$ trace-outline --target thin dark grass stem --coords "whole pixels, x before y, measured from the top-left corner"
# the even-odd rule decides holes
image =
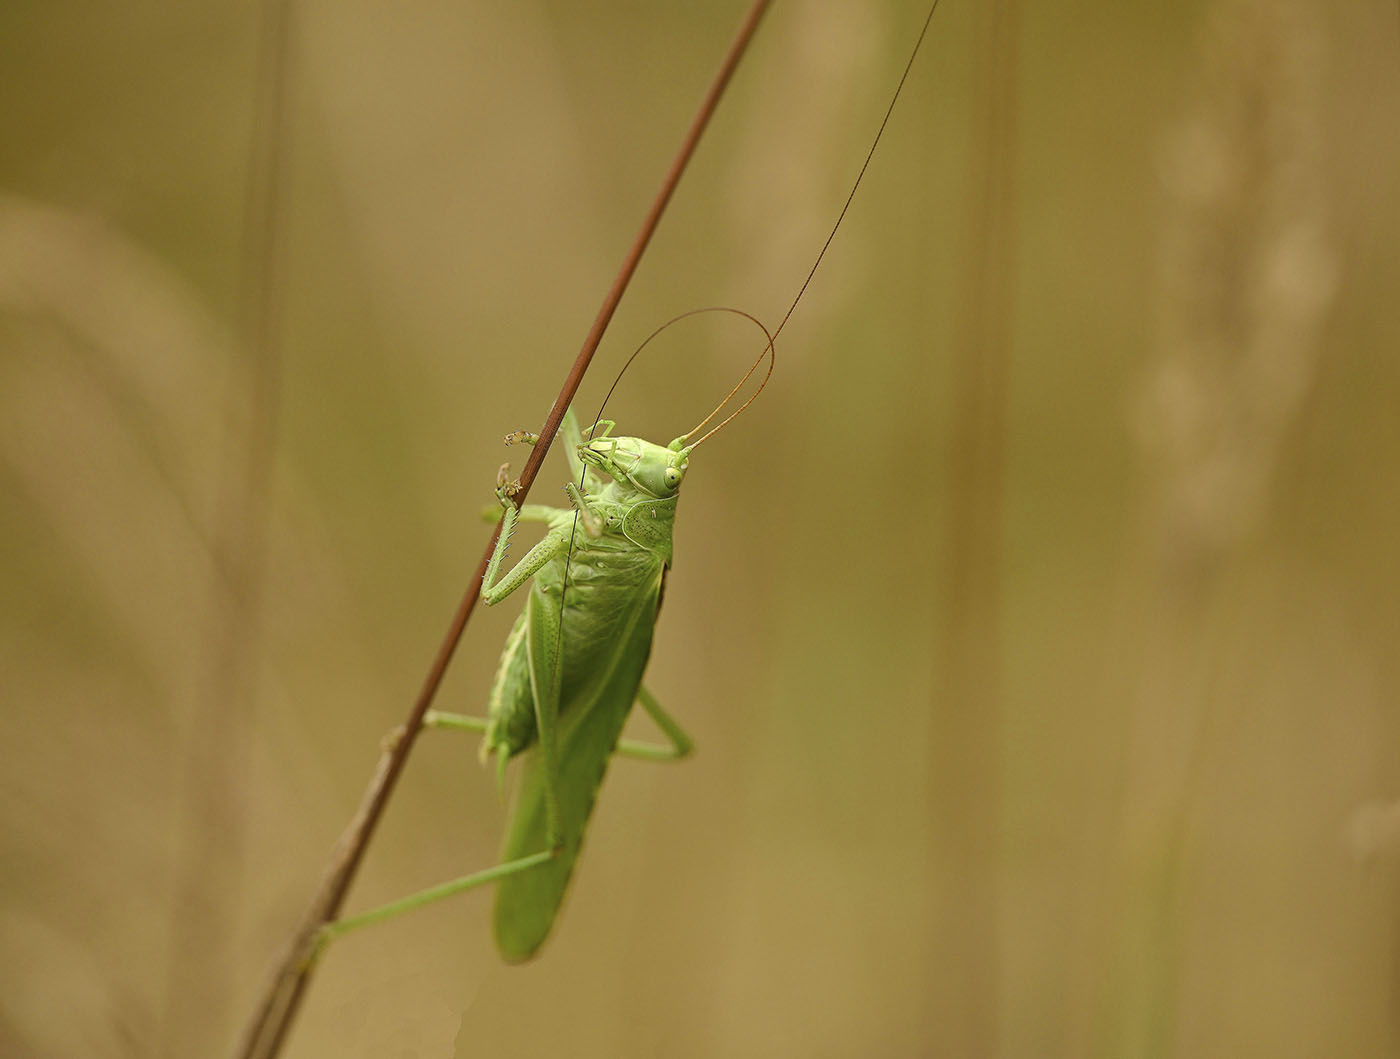
[[[479,600],[482,580],[501,528],[499,522],[490,536],[475,573],[457,609],[399,735],[385,751],[353,820],[339,841],[310,905],[281,957],[234,1054],[245,1059],[269,1059],[278,1055],[293,1023],[310,980],[316,936],[322,926],[336,918],[374,832],[404,767],[469,619]],[[570,404],[673,193],[732,76],[755,33],[770,0],[754,0],[686,133],[681,145],[564,382],[522,472],[517,502],[523,503]]]

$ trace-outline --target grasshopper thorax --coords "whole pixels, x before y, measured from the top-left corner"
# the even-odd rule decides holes
[[[585,464],[611,478],[620,485],[628,484],[651,497],[665,499],[676,496],[686,471],[692,446],[683,446],[681,438],[664,447],[641,438],[624,436],[616,437],[604,436],[595,438],[578,447],[579,456]]]

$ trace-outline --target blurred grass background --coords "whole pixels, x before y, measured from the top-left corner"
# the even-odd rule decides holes
[[[1016,49],[998,48],[974,5],[946,0],[860,196],[781,344],[774,382],[752,411],[696,454],[649,682],[698,739],[698,756],[676,769],[621,764],[611,772],[559,930],[535,964],[505,968],[489,943],[489,897],[468,896],[343,943],[319,971],[288,1056],[1395,1055],[1400,823],[1400,311],[1400,22],[1394,4],[1028,5],[1000,25]],[[503,432],[539,424],[740,13],[739,6],[299,3],[294,10],[273,289],[280,360],[259,369],[244,336],[245,192],[256,169],[259,14],[241,5],[51,6],[16,0],[0,10],[0,485],[3,489],[4,881],[0,1053],[25,1056],[223,1054],[365,785],[384,733],[402,717],[478,555]],[[700,304],[735,303],[775,324],[796,290],[852,182],[923,13],[910,3],[782,3],[770,14],[606,339],[581,401],[591,411],[629,350],[661,320]],[[351,898],[360,908],[492,862],[504,812],[470,739],[424,738]],[[745,326],[677,328],[629,374],[609,408],[623,431],[666,441],[707,412],[754,350]],[[474,618],[441,704],[476,711],[514,611]],[[973,282],[985,226],[1010,265]],[[984,195],[988,144],[1010,161],[1010,186]],[[554,456],[534,496],[546,501],[564,463]],[[244,409],[252,371],[271,398]]]

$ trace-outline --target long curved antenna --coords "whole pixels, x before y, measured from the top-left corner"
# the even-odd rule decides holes
[[[768,339],[768,346],[758,354],[754,362],[739,381],[709,415],[689,431],[682,435],[682,439],[687,438],[699,431],[719,413],[738,392],[761,363],[765,353],[771,353],[768,370],[758,388],[739,408],[711,431],[694,444],[699,444],[745,409],[764,388],[771,376],[775,363],[775,352],[774,345],[776,334],[769,335],[765,326],[764,332]]]
[[[765,387],[772,373],[776,358],[775,343],[803,297],[843,221],[861,184],[876,151],[926,36],[940,0],[933,0],[876,134],[840,212],[801,286],[776,329],[770,333],[762,323],[745,311],[724,306],[700,308],[683,313],[661,325],[644,340],[625,362],[604,399],[594,423],[595,427],[619,382],[632,363],[649,342],[672,324],[691,315],[713,311],[727,311],[746,317],[762,328],[768,342],[740,381],[708,416],[683,436],[681,440],[689,438],[713,419],[740,390],[762,361],[765,354],[769,354],[769,368],[757,390],[737,409],[690,446],[698,446],[744,411]]]
[[[680,440],[684,440],[708,423],[740,389],[761,363],[765,354],[769,356],[769,367],[757,390],[733,413],[691,446],[695,447],[740,413],[753,401],[766,385],[773,371],[776,357],[775,342],[777,333],[770,333],[765,325],[755,316],[747,311],[727,306],[708,306],[684,312],[666,321],[647,336],[631,354],[618,373],[600,405],[589,434],[601,420],[606,406],[627,370],[647,346],[664,331],[673,325],[689,317],[712,312],[730,313],[748,319],[765,334],[766,346],[739,382],[716,408],[697,426],[682,436]]]
[[[693,449],[712,436],[748,408],[766,386],[774,370],[776,357],[775,345],[776,333],[770,334],[764,326],[748,314],[735,309],[751,319],[762,328],[767,338],[767,347],[759,355],[739,382],[710,414],[680,439],[684,441],[703,427],[718,414],[735,395],[758,367],[766,352],[769,356],[768,369],[756,390],[733,412],[697,440],[690,443],[689,447]]]
[[[724,407],[756,369],[765,352],[773,351],[774,344],[791,317],[811,282],[849,209],[875,153],[925,38],[940,0],[933,1],[879,127],[855,180],[833,226],[800,288],[775,331],[770,335],[768,349],[761,352],[747,373],[710,415],[683,437],[688,437],[700,429]],[[697,446],[746,409],[763,389],[772,373],[776,353],[770,359],[768,372],[759,388],[733,413],[693,444]]]
[[[904,68],[890,102],[857,176],[834,224],[797,294],[773,334],[775,340],[785,327],[810,284],[850,207],[871,162],[926,36],[940,0],[934,0],[930,8]]]

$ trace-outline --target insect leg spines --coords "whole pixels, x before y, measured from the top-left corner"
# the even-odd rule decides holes
[[[496,581],[500,566],[507,552],[518,514],[513,502],[506,510],[500,534],[483,579],[482,601],[490,606],[507,597],[554,558],[568,549],[568,536],[553,530],[538,543],[505,575]]]
[[[497,496],[503,509],[502,524],[495,546],[483,577],[482,595],[489,606],[493,601],[490,597],[491,586],[495,584],[501,563],[508,551],[510,539],[513,535],[515,524],[519,516],[519,508],[498,485]]]
[[[527,504],[517,507],[516,523],[530,522],[534,523],[549,522],[562,513],[566,513],[566,509],[540,504]],[[500,521],[504,515],[504,508],[499,502],[482,507],[482,519],[488,523]]]
[[[565,484],[565,491],[574,509],[578,514],[585,530],[589,537],[596,539],[602,534],[603,526],[603,519],[588,498],[581,492],[576,483],[571,481]]]

